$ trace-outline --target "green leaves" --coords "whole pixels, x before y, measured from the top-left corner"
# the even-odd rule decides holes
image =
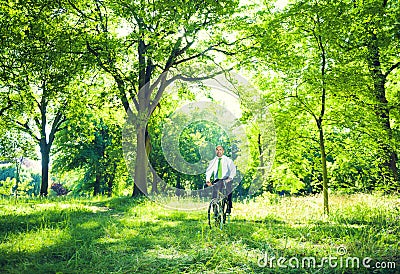
[[[266,9],[257,13],[251,25],[241,31],[245,34],[254,34],[253,45],[243,57],[253,62],[247,64],[249,69],[256,69],[254,80],[265,93],[265,99],[274,117],[278,138],[276,164],[274,171],[286,166],[288,172],[293,171],[294,176],[307,183],[311,175],[321,181],[321,174],[315,173],[321,163],[319,159],[322,153],[317,153],[321,144],[317,143],[321,126],[324,131],[324,138],[328,161],[327,168],[332,176],[332,187],[357,189],[374,188],[373,180],[383,183],[386,179],[385,160],[389,154],[385,148],[389,143],[394,144],[387,135],[397,123],[397,112],[394,107],[389,113],[391,122],[385,119],[384,111],[394,101],[392,81],[398,77],[389,76],[392,71],[388,69],[397,65],[398,59],[399,40],[394,38],[396,34],[396,24],[392,18],[399,18],[399,5],[393,3],[384,7],[380,1],[343,2],[319,1],[295,1],[282,11],[270,11]],[[391,81],[380,87],[381,93],[376,88],[380,76],[388,75]],[[297,159],[308,159],[308,165],[299,165]],[[342,161],[348,153],[355,156],[346,161]],[[289,175],[281,175],[280,180],[285,181]],[[352,180],[347,179],[349,174],[356,177]],[[368,166],[372,172],[364,172]],[[384,98],[391,98],[386,104]],[[376,49],[374,55],[370,49]],[[369,159],[364,162],[361,158]]]

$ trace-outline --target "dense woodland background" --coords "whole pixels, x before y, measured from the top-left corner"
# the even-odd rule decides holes
[[[280,6],[271,1],[150,1],[46,0],[8,1],[0,0],[0,191],[2,196],[93,195],[140,195],[159,191],[153,172],[173,187],[199,190],[204,185],[204,175],[187,175],[172,168],[165,159],[160,142],[160,129],[180,100],[196,100],[196,96],[188,87],[189,82],[235,72],[246,77],[256,90],[237,90],[242,114],[240,122],[246,125],[251,151],[250,168],[244,171],[238,166],[241,182],[234,192],[235,197],[245,197],[253,180],[261,180],[262,188],[256,193],[305,194],[325,192],[326,211],[328,190],[349,193],[379,191],[390,193],[399,191],[398,157],[400,149],[400,2],[393,0],[290,1],[286,6]],[[204,144],[222,142],[228,147],[226,154],[231,157],[233,145],[224,139],[218,126],[205,122],[190,125],[182,134],[179,150],[188,162],[197,162]],[[122,132],[126,118],[135,121],[135,157],[134,176],[130,176],[123,156]],[[179,99],[167,96],[165,89],[174,83],[180,83]],[[40,160],[41,171],[30,167],[33,160]],[[269,146],[273,136],[276,149],[273,155]],[[271,118],[276,132],[271,138]],[[269,163],[274,163],[268,172],[262,172]],[[147,154],[152,166],[147,168]],[[271,116],[262,115],[267,108]]]

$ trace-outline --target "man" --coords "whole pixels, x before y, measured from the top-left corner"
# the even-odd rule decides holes
[[[231,214],[232,202],[232,181],[236,173],[236,167],[231,159],[224,155],[224,149],[220,144],[216,148],[216,156],[210,163],[206,171],[206,186],[212,186],[212,183],[210,181],[211,176],[214,175],[214,181],[218,179],[225,179],[227,189],[228,197],[228,203],[227,214]],[[213,199],[216,195],[216,191],[213,191]]]

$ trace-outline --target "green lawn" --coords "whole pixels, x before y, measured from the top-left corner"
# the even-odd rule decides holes
[[[270,194],[253,200],[235,203],[231,221],[223,230],[208,228],[206,210],[190,212],[170,210],[145,199],[133,199],[128,197],[83,199],[62,198],[58,199],[0,199],[0,273],[183,273],[373,273],[400,273],[400,200],[398,196],[389,196],[358,194],[354,195],[330,195],[331,214],[328,218],[322,215],[322,196],[281,198]]]

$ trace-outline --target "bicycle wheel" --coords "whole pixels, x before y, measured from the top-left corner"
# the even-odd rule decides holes
[[[212,225],[210,224],[213,223],[216,227],[217,225],[217,220],[219,216],[219,206],[216,200],[213,199],[210,203],[209,205],[208,212],[208,222],[211,230]]]
[[[224,217],[224,204],[223,199],[222,201],[220,201],[219,208],[219,212],[218,221],[219,227],[222,231],[224,223],[225,222]]]
[[[224,224],[226,221],[226,212],[228,204],[227,203],[226,199],[223,199],[219,201],[215,200],[212,200],[209,205],[208,212],[208,221],[210,229],[212,228],[211,222],[212,223],[213,223],[215,227],[222,229]]]
[[[222,208],[219,201],[213,204],[214,220],[215,227],[221,228],[221,224],[223,216],[222,213]]]
[[[222,223],[224,224],[226,223],[227,211],[228,206],[228,202],[226,198],[225,198],[220,202],[222,203],[221,210]]]
[[[211,201],[208,208],[208,223],[211,230],[211,215],[213,212],[212,207],[213,209],[213,203],[215,202]]]

